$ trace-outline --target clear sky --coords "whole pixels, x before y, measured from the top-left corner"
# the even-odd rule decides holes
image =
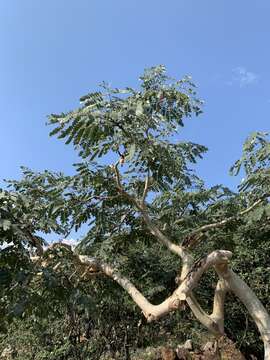
[[[196,0],[45,0],[0,0],[0,145],[1,163],[0,178],[18,178],[20,173],[19,165],[24,165],[37,170],[48,169],[69,172],[76,158],[71,146],[66,146],[59,140],[48,136],[49,128],[45,126],[47,114],[70,110],[79,105],[79,97],[95,88],[104,79],[116,87],[134,85],[144,68],[159,64],[166,65],[170,75],[179,78],[186,74],[191,75],[198,86],[199,96],[205,100],[204,114],[197,119],[187,121],[181,138],[199,142],[209,147],[209,152],[198,168],[200,173],[209,184],[223,183],[229,186],[235,186],[235,180],[228,175],[228,168],[240,154],[243,141],[252,130],[269,131],[270,99],[270,45],[270,0]]]

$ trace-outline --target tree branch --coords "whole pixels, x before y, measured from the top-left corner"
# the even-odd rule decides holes
[[[173,243],[165,236],[155,224],[149,216],[147,210],[146,205],[138,199],[126,192],[123,188],[121,184],[120,176],[118,168],[118,162],[112,166],[115,172],[116,178],[115,177],[116,184],[122,195],[128,198],[133,204],[141,214],[150,232],[173,253],[177,255],[183,259],[187,264],[192,264],[193,259],[188,253],[184,252],[183,248],[179,245]],[[146,180],[145,187],[146,191],[148,188],[149,180]],[[145,195],[145,190],[144,193]]]
[[[239,299],[244,305],[247,309],[249,313],[252,317],[257,326],[264,344],[264,360],[270,360],[270,317],[268,313],[261,302],[255,294],[243,280],[236,274],[232,270],[227,268],[223,269],[222,267],[216,266],[217,273],[224,279],[226,285]]]
[[[226,290],[225,285],[233,291],[240,299],[247,308],[256,323],[264,341],[265,353],[265,359],[270,359],[270,319],[268,314],[259,300],[249,287],[235,274],[227,268],[228,259],[231,257],[231,253],[227,251],[216,251],[197,262],[191,267],[193,259],[187,252],[184,247],[172,243],[159,229],[152,221],[147,212],[145,204],[141,204],[138,200],[124,191],[121,185],[119,172],[116,165],[116,182],[123,195],[127,196],[141,213],[144,220],[148,228],[152,234],[172,252],[181,257],[184,263],[181,276],[182,282],[172,295],[159,305],[152,305],[136,288],[128,279],[122,277],[113,271],[110,267],[106,266],[103,271],[106,275],[112,278],[127,291],[134,301],[142,310],[148,321],[156,320],[169,312],[181,307],[182,301],[186,300],[194,314],[211,332],[219,334],[223,333],[224,321],[224,305]],[[197,285],[199,280],[202,275],[210,266],[214,266],[220,275],[222,280],[218,282],[214,297],[213,312],[210,316],[203,311],[192,292],[193,288]],[[240,212],[237,216],[233,216],[218,222],[205,225],[192,232],[192,236],[214,228],[219,228],[243,215],[251,211],[262,202],[267,195],[258,200],[248,208]],[[244,296],[246,291],[249,296]]]
[[[149,179],[150,179],[149,175],[149,171],[148,169],[148,173],[145,180],[145,184],[142,198],[142,204],[146,203],[145,202],[146,197],[149,189]]]
[[[168,239],[159,229],[153,222],[151,218],[149,216],[146,210],[146,207],[143,208],[137,205],[136,206],[140,211],[143,218],[151,234],[153,235],[173,253],[177,255],[183,259],[181,260],[185,260],[189,263],[193,262],[193,258],[186,253],[180,245],[175,244]]]
[[[224,334],[224,307],[225,297],[227,290],[227,285],[226,287],[224,281],[221,277],[216,286],[213,304],[213,310],[211,315],[204,311],[197,300],[193,292],[190,293],[186,300],[190,308],[194,315],[209,331],[215,335],[219,335],[219,336]],[[226,260],[224,263],[220,263],[214,266],[215,270],[218,266],[219,269],[223,269],[223,271],[228,268],[228,263]],[[183,272],[184,266],[181,275],[181,281],[183,277]],[[199,260],[200,263],[203,260]],[[196,263],[193,265],[196,267]]]
[[[184,280],[173,293],[173,294],[157,306],[150,303],[138,289],[134,286],[130,280],[123,276],[115,269],[108,264],[100,262],[96,259],[81,255],[79,257],[81,263],[96,269],[96,271],[100,271],[118,283],[130,295],[133,300],[141,309],[148,322],[156,320],[170,312],[180,308],[182,304],[188,297],[194,287],[196,287],[202,275],[211,266],[225,264],[232,255],[229,251],[221,250],[213,252],[200,261],[196,262]]]
[[[115,178],[118,189],[122,191],[123,189],[121,183],[120,176],[118,168],[119,161],[117,161],[116,164],[112,165],[112,167],[115,173],[116,177],[117,178]]]
[[[184,248],[190,248],[194,246],[203,239],[204,235],[205,232],[212,229],[219,228],[223,226],[232,221],[236,220],[241,216],[245,215],[251,211],[257,206],[262,203],[265,198],[269,197],[269,194],[265,194],[265,195],[252,204],[252,205],[238,214],[227,218],[223,220],[213,223],[204,225],[192,231],[191,232],[190,234],[186,236],[182,242],[181,246]]]
[[[194,235],[198,233],[207,231],[208,230],[221,227],[232,221],[237,219],[241,216],[246,214],[253,210],[255,207],[262,203],[265,198],[269,196],[268,194],[266,195],[255,202],[252,205],[235,216],[232,216],[225,219],[221,221],[209,224],[207,224],[199,228],[194,230],[192,233],[192,235]]]
[[[190,293],[186,300],[192,312],[198,321],[209,330],[212,334],[216,335],[220,335],[219,336],[223,334],[220,330],[217,322],[208,315],[201,307],[193,293]]]
[[[226,294],[228,290],[228,288],[225,283],[224,279],[221,278],[218,282],[215,291],[214,299],[213,304],[213,310],[211,316],[210,314],[211,319],[215,321],[215,322],[218,326],[219,330],[223,335],[224,331],[224,307]]]
[[[83,266],[83,277],[87,272],[103,274],[114,280],[130,295],[133,300],[141,309],[148,322],[156,320],[170,312],[181,308],[183,301],[187,301],[196,318],[213,333],[217,335],[222,335],[224,331],[223,327],[224,315],[224,302],[227,289],[233,291],[234,293],[246,307],[248,311],[253,318],[259,330],[264,343],[265,353],[265,360],[270,360],[270,317],[261,302],[247,284],[236,275],[233,271],[228,268],[228,262],[232,255],[230,251],[218,250],[211,253],[207,256],[195,262],[181,284],[176,289],[168,298],[158,305],[151,304],[138,289],[134,286],[130,280],[120,274],[116,269],[112,268],[109,264],[103,263],[94,258],[82,255],[73,255],[78,266]],[[193,294],[192,291],[197,285],[204,272],[213,265],[220,278],[217,285],[214,298],[213,311],[210,316],[203,311]],[[49,264],[49,258],[43,262],[41,257],[35,257],[31,260],[37,261],[39,265],[46,268]],[[53,247],[58,246],[65,246],[68,250],[72,251],[70,247],[63,244],[54,244]]]

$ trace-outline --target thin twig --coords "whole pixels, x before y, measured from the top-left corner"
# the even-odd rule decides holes
[[[148,169],[148,173],[145,180],[145,184],[142,198],[142,202],[144,205],[145,201],[149,188],[149,182],[150,178],[149,175],[149,171]]]
[[[221,227],[225,225],[231,221],[236,220],[241,216],[246,214],[253,210],[256,206],[262,203],[265,198],[269,196],[270,195],[265,195],[265,196],[261,198],[255,202],[249,207],[238,214],[234,216],[232,216],[219,222],[203,225],[203,226],[197,229],[192,232],[192,235],[196,234],[200,232],[204,232],[211,229]]]

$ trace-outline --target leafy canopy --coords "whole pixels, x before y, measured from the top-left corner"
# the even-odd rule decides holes
[[[77,250],[107,260],[118,267],[134,281],[140,279],[140,287],[149,299],[158,302],[172,292],[175,287],[174,281],[179,265],[179,260],[164,252],[163,246],[155,242],[133,202],[122,193],[118,183],[134,198],[143,199],[145,194],[145,180],[149,179],[149,189],[145,205],[152,220],[171,240],[184,245],[189,236],[205,225],[229,219],[224,226],[204,231],[204,237],[194,252],[196,257],[208,253],[212,250],[223,248],[235,251],[235,265],[240,274],[247,278],[267,302],[268,296],[264,284],[270,281],[266,254],[269,249],[269,225],[270,207],[268,199],[270,192],[270,144],[268,134],[259,132],[252,134],[245,143],[242,156],[230,170],[235,175],[244,170],[244,178],[236,193],[220,185],[207,189],[192,169],[193,165],[207,150],[204,146],[180,140],[181,129],[186,119],[201,114],[202,101],[197,98],[194,84],[188,76],[179,81],[168,77],[163,66],[158,66],[145,71],[140,80],[140,89],[114,89],[103,83],[99,92],[89,93],[81,98],[81,108],[70,112],[49,116],[49,124],[55,128],[50,133],[73,145],[82,161],[76,164],[74,175],[68,176],[48,171],[37,173],[24,167],[22,180],[9,181],[10,190],[0,190],[0,246],[9,245],[0,251],[0,283],[1,297],[0,308],[2,316],[24,315],[28,304],[42,304],[39,308],[42,314],[51,306],[56,314],[62,306],[69,308],[71,303],[97,314],[93,309],[103,310],[112,304],[113,294],[118,302],[119,288],[108,281],[89,281],[87,286],[81,281],[79,285],[75,278],[74,253],[66,248],[52,248],[47,254],[48,266],[41,269],[30,260],[30,256],[42,241],[39,234],[52,232],[66,238],[73,229],[78,230],[87,223],[87,230]],[[202,284],[201,295],[209,306],[209,284]],[[134,308],[129,298],[123,293],[127,313],[134,315]],[[248,277],[251,262],[256,269],[256,276]],[[249,212],[242,212],[260,199],[260,203]],[[117,163],[119,179],[114,171]],[[235,305],[234,310],[237,315],[240,309]]]
[[[22,194],[26,194],[42,203],[40,217],[43,228],[47,233],[48,227],[53,231],[67,235],[72,228],[79,229],[82,223],[88,223],[91,228],[86,237],[92,241],[110,235],[120,228],[131,228],[139,221],[135,211],[127,199],[122,198],[115,184],[115,175],[111,165],[121,158],[121,180],[127,191],[137,196],[142,196],[145,177],[150,176],[152,199],[165,191],[181,192],[185,189],[201,185],[200,181],[190,169],[190,163],[195,163],[197,158],[201,158],[206,149],[204,146],[179,140],[179,127],[184,126],[184,119],[201,113],[202,101],[196,97],[195,85],[191,81],[190,77],[186,77],[181,80],[175,80],[167,76],[164,65],[147,69],[140,78],[141,84],[139,90],[128,88],[122,89],[112,88],[102,82],[100,91],[87,94],[80,99],[83,106],[76,110],[58,115],[52,114],[49,118],[49,124],[55,125],[50,135],[56,135],[67,143],[72,143],[82,159],[82,162],[75,164],[76,172],[75,176],[66,176],[49,172],[35,173],[28,169],[23,169],[24,180],[11,182],[16,191]]]
[[[236,175],[243,166],[246,176],[237,195],[221,185],[207,189],[191,169],[191,165],[207,150],[204,146],[180,140],[179,135],[185,119],[201,113],[202,101],[197,98],[195,86],[188,77],[178,80],[169,77],[164,66],[158,66],[146,70],[140,78],[140,89],[127,88],[123,89],[112,88],[106,83],[101,84],[100,91],[87,94],[80,99],[82,106],[76,110],[58,115],[52,114],[49,118],[49,124],[55,126],[50,135],[56,135],[67,143],[72,143],[83,161],[75,164],[75,174],[72,176],[46,171],[40,174],[23,167],[23,180],[9,182],[14,192],[2,192],[2,201],[7,208],[7,198],[14,197],[14,203],[8,210],[3,207],[2,226],[5,232],[9,229],[9,237],[6,242],[12,241],[13,222],[31,244],[31,234],[39,232],[54,232],[66,237],[73,229],[78,230],[84,223],[89,226],[81,245],[82,249],[95,246],[103,254],[114,254],[118,243],[151,238],[134,205],[128,197],[123,196],[117,184],[118,179],[125,191],[140,200],[144,195],[145,180],[148,176],[150,190],[147,197],[148,210],[154,221],[168,225],[167,229],[168,235],[179,242],[196,227],[236,214],[258,198],[269,194],[269,142],[266,133],[255,133],[245,142],[242,158],[236,162],[230,171]],[[113,164],[121,164],[119,171],[119,179],[116,178]],[[8,216],[13,211],[13,219]],[[18,225],[20,220],[24,225]]]

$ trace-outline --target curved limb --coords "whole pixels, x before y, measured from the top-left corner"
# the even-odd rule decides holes
[[[112,268],[109,264],[102,263],[95,259],[87,256],[80,255],[79,259],[81,263],[90,267],[96,271],[100,271],[118,283],[131,297],[136,304],[140,307],[148,321],[156,320],[170,312],[180,308],[182,304],[189,296],[192,291],[197,285],[202,275],[210,266],[221,265],[227,263],[232,254],[228,251],[222,250],[215,251],[199,261],[195,263],[181,284],[176,289],[171,296],[158,305],[154,305],[150,303],[138,289],[134,286],[130,280],[123,276],[116,270]]]
[[[245,282],[235,273],[232,270],[228,269],[225,279],[226,284],[230,289],[239,299],[244,305],[253,319],[256,324],[259,331],[262,339],[264,343],[264,360],[270,360],[270,317],[268,313],[261,302],[255,294]]]

